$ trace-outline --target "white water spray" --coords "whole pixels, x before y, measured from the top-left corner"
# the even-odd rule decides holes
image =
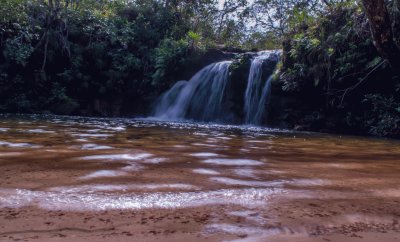
[[[223,101],[225,96],[225,92],[228,80],[229,68],[232,62],[230,61],[224,61],[209,65],[201,70],[191,78],[191,80],[187,82],[183,81],[176,83],[171,89],[161,96],[156,106],[154,116],[161,119],[170,120],[180,120],[190,118],[203,121],[213,121],[221,119],[226,111],[223,107]]]
[[[277,61],[279,55],[279,51],[262,51],[252,60],[248,80],[248,82],[244,98],[244,103],[245,123],[257,125],[261,124],[263,116],[265,112],[265,105],[269,96],[270,92],[271,82],[273,73],[271,73],[267,79],[263,78],[263,65],[264,61],[274,58]]]

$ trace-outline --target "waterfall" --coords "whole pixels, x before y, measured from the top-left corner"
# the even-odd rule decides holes
[[[261,124],[262,120],[265,110],[265,105],[267,101],[270,91],[271,83],[273,72],[269,73],[269,77],[264,82],[263,73],[263,64],[266,60],[270,60],[274,61],[275,65],[278,60],[279,55],[279,51],[264,51],[257,53],[257,56],[252,60],[248,80],[247,87],[245,93],[244,99],[244,103],[245,123],[257,125]]]
[[[153,111],[153,117],[163,120],[180,120],[189,119],[210,122],[242,122],[246,124],[256,125],[260,125],[265,117],[266,104],[267,104],[270,94],[272,76],[280,55],[280,51],[264,51],[256,53],[245,53],[252,58],[249,75],[243,79],[230,79],[230,67],[233,61],[224,61],[208,65],[195,74],[189,81],[179,81],[170,89],[163,94],[156,102]]]
[[[155,107],[154,114],[155,117],[159,117],[160,118],[170,110],[172,106],[176,101],[178,96],[182,89],[186,86],[188,82],[186,81],[178,81],[173,87],[166,92],[158,99],[157,104]]]
[[[194,75],[188,82],[184,81],[181,81],[177,83],[168,91],[161,96],[158,101],[154,112],[154,116],[160,119],[169,120],[194,119],[204,121],[215,121],[224,119],[229,111],[224,109],[223,105],[225,96],[225,92],[229,75],[229,68],[232,62],[230,61],[225,61],[221,62],[215,63],[207,66]]]

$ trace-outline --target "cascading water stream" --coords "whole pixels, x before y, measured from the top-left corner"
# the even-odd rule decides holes
[[[158,100],[153,111],[153,117],[163,120],[179,120],[190,119],[202,121],[223,122],[236,122],[241,120],[240,115],[242,109],[245,115],[243,119],[245,124],[260,125],[265,115],[265,106],[268,100],[273,72],[279,59],[280,51],[264,51],[258,52],[251,63],[250,72],[248,77],[246,90],[231,89],[237,87],[235,84],[230,83],[230,76],[229,71],[232,61],[225,61],[211,64],[202,69],[198,72],[188,81],[179,81],[169,90],[162,95]],[[238,93],[239,92],[240,97],[244,97],[244,102],[237,101]],[[242,107],[244,103],[243,109],[237,107]],[[238,80],[240,82],[245,80]]]
[[[201,70],[192,77],[190,81],[181,81],[177,83],[168,91],[161,96],[156,105],[154,116],[160,119],[169,120],[179,120],[189,118],[205,121],[213,121],[223,119],[226,112],[223,106],[224,97],[229,75],[229,68],[232,62],[230,61],[224,61],[209,65]]]
[[[262,51],[252,60],[249,74],[247,87],[245,93],[244,99],[244,103],[245,123],[247,124],[260,125],[265,111],[265,105],[267,101],[270,91],[272,77],[273,73],[271,73],[265,83],[263,77],[263,63],[267,60],[273,58],[277,60],[279,55],[278,51]]]

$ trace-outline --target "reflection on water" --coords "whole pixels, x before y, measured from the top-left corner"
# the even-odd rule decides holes
[[[269,206],[282,201],[305,199],[394,198],[400,197],[400,145],[399,141],[338,136],[310,133],[300,133],[256,127],[184,123],[174,123],[124,119],[105,119],[29,116],[1,116],[0,121],[0,207],[18,207],[35,205],[49,210],[86,210],[166,208],[173,209],[191,207],[226,205],[226,216],[242,217],[244,226],[220,223],[213,223],[206,226],[204,231],[223,231],[227,233],[242,233],[260,235],[275,233],[274,229],[255,227],[252,223],[262,225],[265,218],[261,216]]]

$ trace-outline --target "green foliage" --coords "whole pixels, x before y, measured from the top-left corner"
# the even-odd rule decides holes
[[[15,23],[25,23],[27,17],[25,9],[26,5],[25,6],[26,0],[1,0],[0,17],[0,23],[4,24]]]
[[[192,32],[194,31],[189,31],[186,38],[188,43],[188,48],[192,50],[197,50],[201,51],[207,49],[208,46],[209,48],[209,40],[203,38],[200,33]]]
[[[280,49],[281,47],[281,42],[277,36],[270,32],[261,32],[255,31],[257,32],[252,32],[244,42],[243,47],[250,50],[254,49],[259,50],[265,50]]]
[[[155,71],[152,77],[152,82],[153,86],[159,86],[164,89],[166,86],[170,86],[170,82],[161,83],[166,79],[167,75],[175,72],[179,70],[179,68],[183,63],[188,54],[189,47],[185,41],[183,40],[176,41],[171,39],[164,39],[156,49],[154,54],[155,64]],[[198,37],[198,35],[193,32],[189,32],[188,36],[189,35],[194,35],[191,37]]]
[[[192,31],[189,31],[188,34],[189,39],[194,41],[198,41],[196,42],[200,41],[201,37],[200,34],[196,33]]]
[[[361,33],[360,27],[354,24],[361,17],[357,14],[357,7],[339,4],[328,13],[311,18],[300,14],[295,22],[303,22],[302,26],[294,25],[293,30],[286,36],[284,62],[282,70],[282,75],[283,89],[287,91],[299,91],[316,88],[321,92],[330,93],[335,87],[340,88],[351,85],[359,77],[365,75],[381,61],[377,56],[371,41],[370,41],[368,32],[362,31]]]
[[[346,132],[363,133],[368,132],[373,135],[396,137],[400,137],[399,126],[400,122],[399,111],[399,81],[390,67],[379,55],[371,39],[370,31],[365,14],[361,11],[360,6],[351,1],[323,1],[329,3],[327,8],[318,8],[311,11],[303,11],[309,7],[298,9],[288,15],[283,37],[283,47],[282,66],[280,70],[280,81],[283,91],[290,92],[302,101],[297,105],[320,111],[326,117],[322,127],[335,130],[341,130]],[[296,118],[302,120],[307,120],[306,110]],[[305,122],[306,126],[311,122]],[[372,95],[368,93],[376,93]]]
[[[369,94],[365,96],[364,102],[369,104],[372,108],[369,113],[366,125],[370,128],[370,133],[379,136],[383,136],[396,137],[400,135],[400,102],[398,102],[392,97],[386,97],[382,95],[378,94]]]
[[[294,7],[294,8],[289,16],[288,23],[289,29],[293,29],[301,27],[305,25],[311,25],[314,20],[314,18],[309,14],[310,12],[308,9],[302,8],[298,6]]]
[[[190,26],[196,13],[200,14],[208,11],[206,9],[193,11],[191,4],[182,7],[173,6],[165,7],[163,1],[149,0],[131,2],[121,1],[98,1],[94,0],[74,1],[54,0],[52,5],[43,1],[3,0],[0,4],[0,32],[1,36],[0,49],[0,101],[2,110],[25,112],[58,109],[56,106],[73,109],[90,105],[95,100],[101,99],[110,100],[118,98],[144,97],[156,94],[171,83],[170,77],[186,59],[190,41],[193,48],[198,48],[202,40],[202,29]]]
[[[20,39],[22,38],[11,38],[6,41],[5,44],[3,52],[4,57],[9,60],[14,62],[17,64],[24,66],[27,64],[29,58],[32,53],[34,48],[29,44],[25,43]]]
[[[131,99],[134,97],[143,100],[158,94],[172,84],[176,73],[186,60],[189,53],[201,52],[210,47],[220,46],[231,47],[240,47],[245,40],[244,25],[245,14],[238,13],[248,4],[246,0],[235,1],[230,0],[220,9],[216,0],[185,1],[165,1],[151,0],[129,1],[122,0],[104,1],[92,0],[78,1],[56,0],[51,1],[3,0],[0,3],[0,109],[9,111],[28,112],[57,109],[67,106],[72,110],[77,107],[89,107],[97,100]]]

